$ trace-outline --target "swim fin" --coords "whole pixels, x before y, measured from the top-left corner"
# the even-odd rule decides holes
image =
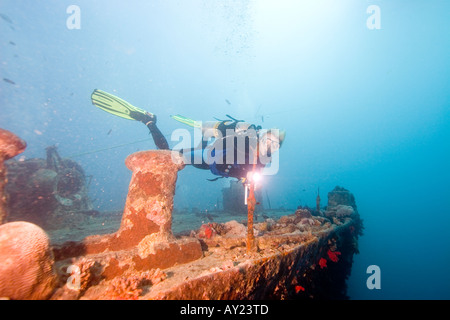
[[[92,103],[99,108],[114,115],[131,120],[144,121],[150,116],[154,115],[140,108],[136,107],[132,105],[126,101],[118,97],[104,91],[95,88],[91,96]]]
[[[190,126],[196,128],[200,128],[202,127],[202,123],[185,117],[180,115],[174,115],[176,116],[171,116],[171,118],[182,123]]]

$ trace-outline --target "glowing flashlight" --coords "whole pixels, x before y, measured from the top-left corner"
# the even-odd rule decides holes
[[[248,181],[245,185],[245,190],[244,201],[245,205],[247,205],[247,201],[249,184],[254,184],[254,187],[256,187],[262,179],[262,175],[258,172],[248,172],[247,177],[247,181]]]
[[[248,172],[247,177],[247,181],[250,183],[258,184],[261,180],[262,179],[262,175],[258,172]]]

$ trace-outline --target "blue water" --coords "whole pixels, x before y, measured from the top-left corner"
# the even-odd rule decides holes
[[[1,0],[0,5],[0,77],[14,82],[0,81],[0,127],[14,132],[29,143],[21,158],[45,157],[45,147],[57,144],[60,155],[77,160],[93,178],[90,194],[98,211],[122,210],[131,174],[123,160],[134,151],[155,148],[145,126],[107,114],[91,105],[90,94],[96,88],[116,94],[134,104],[157,114],[159,127],[168,137],[180,125],[169,117],[177,113],[199,120],[222,118],[227,114],[267,127],[286,129],[287,136],[280,152],[278,174],[266,178],[265,185],[273,207],[295,208],[298,204],[314,206],[318,187],[325,206],[327,192],[339,185],[349,189],[355,196],[365,228],[349,281],[349,294],[352,299],[450,299],[450,169],[450,20],[450,1],[331,1],[268,1],[157,0],[141,1],[23,1]],[[179,208],[214,208],[227,179],[210,184],[211,173],[187,167],[179,173],[175,206]],[[366,285],[368,265],[379,265],[381,272],[381,289],[369,290]],[[67,8],[74,3],[80,10],[80,29],[69,29]],[[373,13],[366,10],[371,5],[379,6],[380,29],[369,29],[366,23]]]

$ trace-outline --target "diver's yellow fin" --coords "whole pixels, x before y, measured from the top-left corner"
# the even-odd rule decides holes
[[[132,105],[126,101],[118,97],[104,91],[95,88],[91,96],[92,103],[99,108],[105,111],[120,117],[131,120],[140,120],[143,116],[147,114],[151,114],[142,109],[139,108]]]
[[[202,125],[201,122],[190,119],[180,115],[173,115],[175,116],[171,116],[171,118],[182,123],[190,126],[196,128],[201,128]]]

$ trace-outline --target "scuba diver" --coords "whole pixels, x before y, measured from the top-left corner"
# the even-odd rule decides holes
[[[199,147],[176,150],[171,150],[180,152],[183,156],[185,163],[200,169],[210,170],[217,178],[208,180],[213,181],[224,177],[236,178],[244,183],[253,174],[262,170],[271,160],[272,153],[279,149],[284,140],[285,132],[277,129],[266,130],[262,128],[231,117],[227,115],[228,119],[214,121],[200,122],[179,115],[171,116],[175,120],[194,128],[202,130],[202,141]],[[167,140],[156,125],[157,119],[156,115],[134,106],[120,98],[101,90],[95,89],[91,96],[93,104],[103,110],[120,117],[141,122],[147,126],[158,149],[165,150],[170,150]]]

